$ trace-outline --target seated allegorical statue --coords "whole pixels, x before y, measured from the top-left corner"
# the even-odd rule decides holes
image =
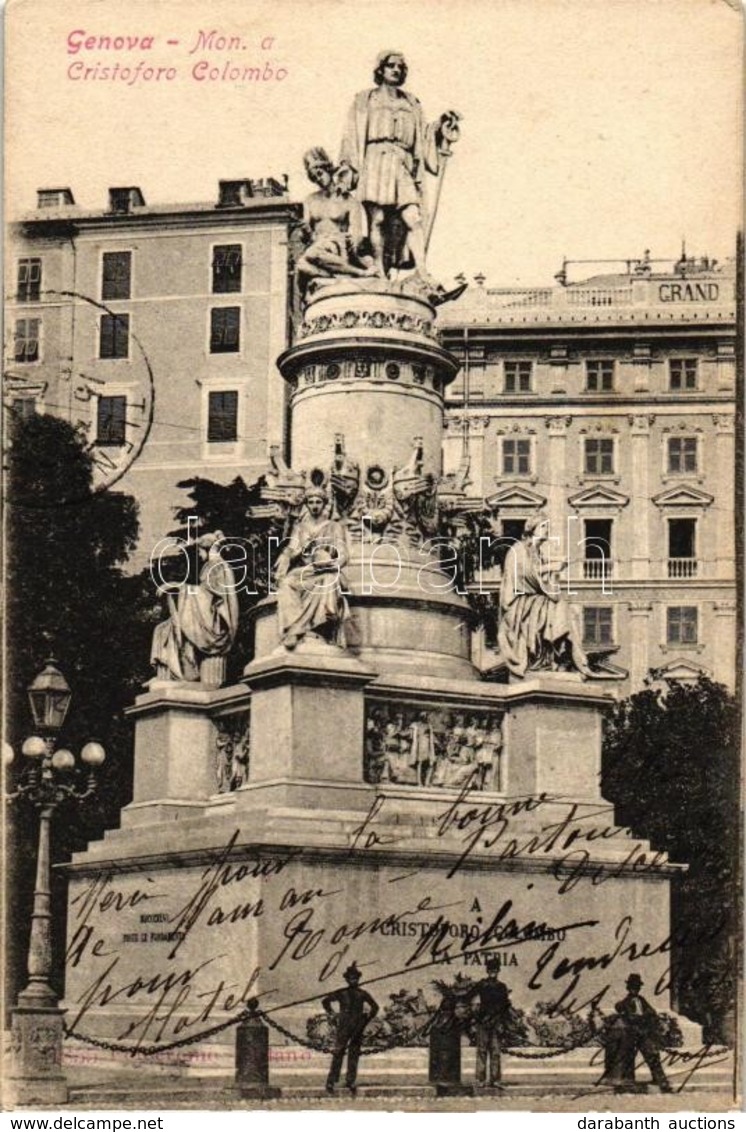
[[[302,293],[306,291],[311,282],[343,276],[361,277],[378,274],[371,257],[360,257],[359,249],[365,233],[365,215],[362,205],[350,195],[357,175],[347,166],[335,167],[323,148],[315,147],[303,155],[308,178],[319,188],[304,200],[303,231],[308,245],[296,264]]]
[[[233,646],[238,626],[238,601],[234,574],[230,566],[221,558],[220,545],[225,539],[221,530],[201,536],[196,543],[199,560],[199,574],[197,584],[179,583],[176,594],[167,592],[170,617],[155,627],[151,650],[151,664],[156,668],[156,679],[178,681],[199,681],[201,665],[208,658],[225,657]]]
[[[350,617],[349,606],[344,593],[346,583],[343,572],[349,558],[345,528],[341,523],[328,517],[329,498],[323,488],[312,486],[306,491],[303,511],[292,532],[288,543],[279,556],[276,571],[278,616],[282,645],[291,650],[303,639],[310,637],[345,647],[345,623]]]
[[[520,542],[512,545],[505,558],[500,594],[500,618],[497,641],[500,658],[514,676],[523,677],[530,671],[544,670],[557,671],[565,670],[576,671],[587,677],[593,675],[580,642],[580,631],[567,602],[560,597],[558,575],[567,563],[555,568],[545,558],[544,549],[548,536],[548,519],[544,516],[537,516],[527,522]]]

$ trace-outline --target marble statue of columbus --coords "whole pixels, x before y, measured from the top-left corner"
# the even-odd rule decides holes
[[[407,76],[407,66],[402,53],[386,50],[379,54],[374,75],[375,88],[357,94],[350,110],[340,153],[340,165],[349,165],[358,176],[357,194],[367,213],[369,237],[375,261],[382,276],[392,268],[411,266],[424,278],[427,237],[423,193],[425,173],[439,174],[444,158],[450,154],[450,144],[458,135],[458,113],[447,111],[433,124],[427,124],[419,100],[402,88]]]

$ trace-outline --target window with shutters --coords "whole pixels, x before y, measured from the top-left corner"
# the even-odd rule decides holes
[[[100,447],[123,447],[126,441],[126,416],[127,400],[125,395],[117,395],[113,396],[102,396],[98,398],[96,445]]]
[[[692,391],[697,389],[698,363],[697,358],[670,358],[669,363],[669,387],[671,391]]]
[[[502,442],[502,469],[503,475],[514,476],[527,476],[531,474],[531,441],[527,439],[520,439],[504,438]]]
[[[129,314],[110,315],[106,314],[101,317],[100,328],[99,357],[103,359],[123,359],[129,356]]]
[[[238,352],[240,344],[240,307],[219,307],[211,309],[210,344],[210,353]]]
[[[207,440],[211,443],[229,442],[237,440],[238,404],[238,393],[234,390],[229,391],[215,391],[209,393],[208,406]]]
[[[667,608],[667,625],[666,640],[669,645],[696,644],[698,637],[698,610],[696,606],[673,606]]]
[[[14,347],[14,362],[23,364],[36,362],[40,360],[40,341],[41,319],[18,319],[15,324]]]
[[[108,300],[127,299],[131,297],[131,283],[132,253],[128,251],[103,253],[102,276],[102,300]]]
[[[42,270],[42,260],[38,258],[21,258],[18,262],[17,295],[17,302],[35,302],[40,301]]]
[[[588,519],[583,521],[583,547],[584,551],[583,570],[584,578],[590,580],[604,580],[611,577],[613,568],[612,557],[612,542],[613,520],[607,519]]]
[[[698,446],[696,437],[687,437],[677,436],[668,438],[668,473],[675,474],[696,473],[698,469]]]
[[[586,365],[586,391],[591,392],[611,392],[614,388],[614,360],[587,360]]]
[[[242,246],[238,244],[214,246],[212,256],[212,293],[236,293],[241,291],[242,281]]]
[[[19,396],[13,398],[11,405],[11,411],[14,417],[18,419],[25,420],[32,416],[36,411],[36,399],[32,397]]]
[[[525,393],[531,391],[532,366],[531,361],[504,361],[504,392],[509,393]]]
[[[588,475],[609,475],[614,473],[614,438],[601,438],[595,437],[584,439],[584,472]]]
[[[586,606],[583,610],[583,642],[587,645],[610,645],[614,643],[613,620],[613,610],[611,606]]]
[[[668,519],[668,578],[689,578],[697,576],[698,570],[696,535],[697,520],[693,518]]]

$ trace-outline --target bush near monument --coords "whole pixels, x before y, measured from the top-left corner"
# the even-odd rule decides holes
[[[614,805],[617,823],[628,825],[637,837],[649,838],[654,848],[666,851],[672,860],[689,864],[688,872],[674,883],[672,894],[672,978],[678,1009],[703,1026],[704,1041],[720,1044],[732,1043],[739,954],[739,880],[738,857],[739,710],[737,700],[721,685],[703,677],[692,685],[672,682],[670,687],[651,687],[615,705],[606,721],[602,765],[602,793]]]
[[[363,1050],[381,1047],[427,1047],[431,1028],[445,999],[452,999],[459,1029],[470,1046],[475,1044],[475,1004],[468,1001],[477,980],[460,974],[451,980],[433,980],[433,986],[438,992],[438,998],[429,999],[420,989],[415,994],[403,989],[390,995],[379,1016],[367,1027],[363,1041]],[[605,1032],[618,1015],[596,1011],[583,1017],[563,1008],[556,1008],[551,1001],[539,1001],[528,1012],[511,1005],[509,1026],[503,1035],[503,1047],[510,1049],[526,1048],[571,1049],[579,1047],[605,1045]],[[329,1052],[334,1046],[334,1020],[320,1012],[307,1020],[305,1037],[313,1047]],[[659,1013],[657,1022],[659,1044],[665,1048],[677,1048],[683,1046],[683,1035],[676,1019],[671,1014]]]

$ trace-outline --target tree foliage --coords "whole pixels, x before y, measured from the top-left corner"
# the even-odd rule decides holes
[[[737,701],[723,686],[703,677],[694,685],[674,683],[666,691],[647,689],[616,705],[606,723],[603,752],[603,794],[615,807],[617,820],[689,869],[674,885],[672,903],[673,973],[680,1009],[705,1026],[705,1038],[715,1041],[727,1040],[728,1019],[734,1007],[737,965],[736,942],[739,937],[739,713]]]
[[[115,491],[94,491],[91,456],[67,421],[38,415],[14,423],[9,450],[6,571],[7,587],[7,738],[16,747],[30,726],[26,689],[50,653],[54,655],[74,694],[62,741],[73,747],[94,737],[112,748],[104,773],[109,789],[116,785],[117,809],[129,772],[124,756],[130,737],[122,710],[140,690],[148,676],[147,655],[153,603],[142,578],[124,575],[122,568],[135,545],[138,532],[137,504],[132,497]]]

